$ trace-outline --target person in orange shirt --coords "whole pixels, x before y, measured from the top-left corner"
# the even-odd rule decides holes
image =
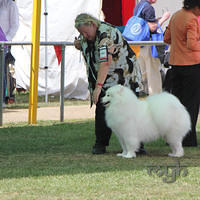
[[[200,104],[200,27],[198,21],[198,16],[200,16],[200,0],[184,0],[183,4],[183,8],[176,12],[171,18],[168,26],[165,33],[164,38],[164,42],[171,45],[169,63],[172,67],[172,79],[171,77],[172,85],[171,92],[178,97],[181,102],[187,109],[190,115],[192,125],[191,130],[183,140],[183,146],[197,146],[196,125],[198,117]],[[176,126],[175,122],[173,126]]]

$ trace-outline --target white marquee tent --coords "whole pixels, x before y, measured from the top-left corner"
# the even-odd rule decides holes
[[[48,41],[62,41],[73,42],[75,37],[78,36],[78,32],[74,29],[74,20],[77,15],[82,12],[90,13],[99,18],[102,5],[101,0],[79,0],[75,1],[71,0],[47,0],[48,22]],[[80,55],[80,52],[72,46],[66,46],[65,63],[65,97],[71,98],[86,99],[88,96],[88,87],[86,71],[83,59]],[[25,89],[29,89],[30,81],[30,64],[31,46],[12,46],[12,52],[16,59],[15,68],[15,72],[17,87],[21,87]],[[20,18],[20,25],[17,33],[13,41],[31,41],[32,37],[32,0],[18,0],[16,2],[19,10]],[[60,90],[60,74],[61,68],[58,62],[53,45],[48,47],[48,74],[47,78],[48,86],[48,94],[59,94]],[[38,95],[45,95],[45,46],[40,46],[40,59],[38,81]],[[44,11],[44,1],[42,1],[41,28],[41,41],[45,41],[45,16],[43,15]]]
[[[172,14],[171,15],[178,10],[182,8],[183,4],[183,0],[159,0],[154,4],[153,5],[155,9],[156,15],[158,17],[162,16],[162,15],[164,11],[168,11]],[[168,19],[163,25],[163,27],[164,29],[167,25],[169,21]]]

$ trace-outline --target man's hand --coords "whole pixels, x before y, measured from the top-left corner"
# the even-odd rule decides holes
[[[93,92],[93,101],[95,105],[96,105],[99,99],[99,96],[101,92],[101,87],[100,86],[96,86],[95,90]]]
[[[77,37],[75,37],[74,44],[75,48],[79,50],[83,49],[82,48],[81,45],[80,40],[77,39]]]
[[[157,29],[157,23],[153,22],[147,22],[148,25],[151,32],[155,32]]]
[[[169,19],[170,15],[170,12],[166,11],[167,12],[164,12],[163,16],[158,20],[160,21],[158,21],[161,26],[165,21]]]

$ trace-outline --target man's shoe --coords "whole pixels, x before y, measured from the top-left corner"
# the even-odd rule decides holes
[[[92,154],[102,154],[106,153],[106,147],[104,146],[97,146],[95,145],[92,150]]]
[[[183,143],[182,146],[185,147],[196,147],[199,146],[195,143],[191,144],[193,143]]]
[[[143,146],[141,149],[140,147],[136,153],[136,155],[146,155],[147,153],[145,149],[144,148]]]

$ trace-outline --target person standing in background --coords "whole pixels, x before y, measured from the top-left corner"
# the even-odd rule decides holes
[[[200,28],[198,20],[198,16],[200,16],[200,0],[184,0],[183,4],[183,8],[176,12],[172,17],[166,30],[164,37],[164,42],[170,44],[170,52],[169,63],[172,67],[171,71],[172,75],[171,80],[172,84],[171,93],[178,97],[181,102],[187,109],[190,115],[191,119],[191,130],[183,140],[183,146],[197,146],[196,125],[198,117],[200,104]]]
[[[18,9],[15,2],[12,0],[0,0],[0,26],[5,35],[6,39],[6,40],[11,41],[15,35],[18,29],[19,25],[19,16]],[[5,104],[6,91],[7,81],[7,67],[5,64],[4,69],[4,83],[3,100]],[[9,47],[5,49],[5,55],[9,52],[11,47]]]
[[[0,25],[5,35],[7,40],[10,41],[12,40],[16,33],[18,29],[19,25],[19,16],[18,9],[16,3],[12,0],[0,0]]]
[[[160,71],[161,64],[159,58],[156,58],[152,57],[152,55],[151,46],[145,46],[141,48],[140,47],[140,52],[138,57],[138,61],[140,65],[143,79],[143,81],[145,84],[145,92],[150,95],[161,92],[162,90],[162,83]],[[161,18],[157,19],[155,15],[155,10],[152,5],[152,4],[156,3],[157,0],[141,0],[136,6],[134,10],[134,16],[135,16],[140,8],[144,5],[144,7],[138,17],[142,18],[148,22],[149,28],[151,33],[155,33],[158,27],[159,22],[160,26],[170,17],[170,13],[169,12],[165,12]]]

